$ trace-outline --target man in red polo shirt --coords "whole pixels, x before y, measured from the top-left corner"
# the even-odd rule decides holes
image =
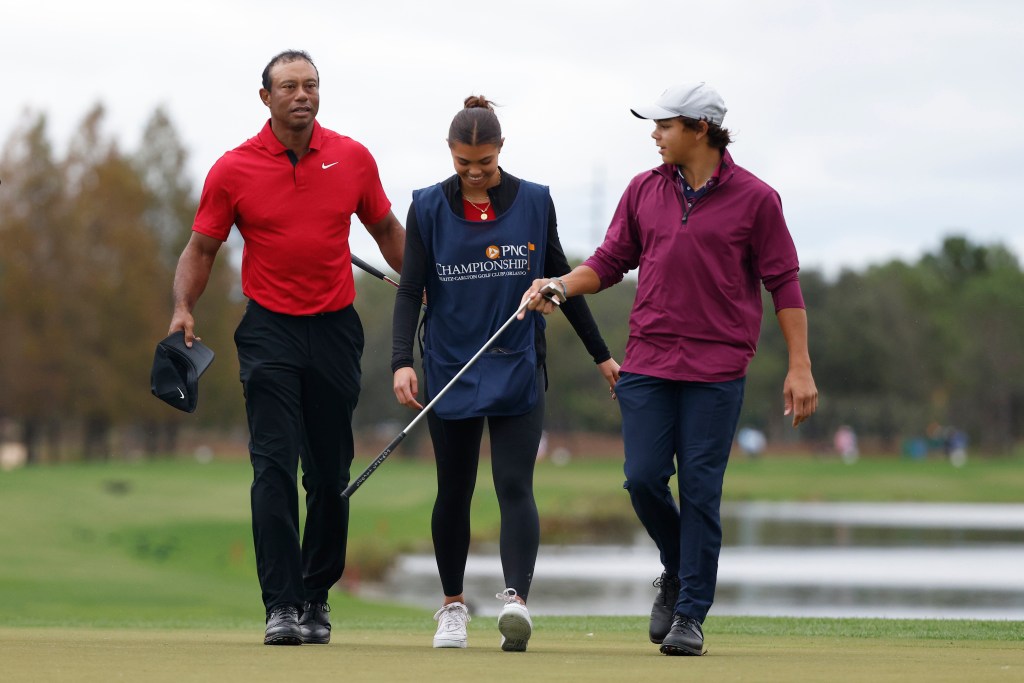
[[[405,233],[383,191],[374,159],[361,144],[318,125],[319,74],[308,53],[286,51],[274,57],[265,68],[260,96],[271,118],[257,135],[221,157],[207,175],[190,239],[179,260],[174,280],[174,309],[169,332],[184,331],[187,345],[197,338],[192,311],[207,282],[217,253],[234,224],[243,238],[242,287],[250,302],[235,334],[250,434],[250,453],[254,474],[251,490],[252,519],[258,574],[267,616],[265,644],[329,643],[328,590],[343,574],[348,526],[348,501],[340,495],[348,484],[354,451],[351,418],[358,399],[363,333],[353,302],[355,295],[348,238],[353,213],[365,225],[391,267],[401,272]],[[308,517],[300,540],[296,472],[301,461]]]
[[[734,162],[727,148],[732,136],[722,125],[727,108],[718,92],[701,81],[668,88],[654,104],[632,110],[636,117],[655,120],[652,134],[664,164],[636,176],[628,186],[613,217],[604,241],[591,258],[561,278],[537,280],[527,293],[530,309],[549,313],[554,307],[537,293],[553,281],[565,296],[594,293],[618,283],[628,271],[639,268],[637,293],[630,317],[630,334],[615,390],[623,417],[626,487],[637,516],[659,549],[664,571],[654,584],[661,588],[652,610],[648,637],[667,655],[702,655],[704,642],[702,625],[714,598],[721,541],[720,505],[724,475],[742,403],[746,370],[756,350],[762,316],[761,286],[771,292],[777,318],[788,348],[789,367],[783,388],[784,411],[795,427],[815,412],[818,398],[807,347],[807,319],[799,281],[797,253],[782,212],[780,197],[771,187]],[[668,481],[678,471],[679,505],[674,500]]]

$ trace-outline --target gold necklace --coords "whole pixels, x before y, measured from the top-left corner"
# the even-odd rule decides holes
[[[463,197],[467,203],[468,203],[481,214],[481,220],[488,220],[488,215],[487,211],[489,211],[491,204],[490,200],[487,201],[486,206],[482,209],[473,202],[463,193]]]

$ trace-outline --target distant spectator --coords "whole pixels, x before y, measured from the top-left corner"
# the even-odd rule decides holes
[[[842,425],[836,431],[833,444],[836,451],[844,462],[851,463],[856,462],[859,456],[859,452],[857,438],[853,428],[847,425]]]
[[[954,428],[949,428],[945,444],[947,457],[951,463],[956,467],[961,467],[966,464],[967,456],[967,448],[968,438],[966,433],[961,430]]]
[[[946,452],[946,445],[949,429],[934,421],[927,426],[925,432],[927,447],[927,451]]]
[[[926,439],[918,436],[908,438],[903,441],[901,450],[903,456],[915,460],[923,459],[927,456],[928,448],[928,443]]]
[[[739,430],[737,437],[737,442],[740,448],[748,457],[755,458],[762,454],[766,446],[766,438],[764,434],[761,430],[750,427],[745,427]]]

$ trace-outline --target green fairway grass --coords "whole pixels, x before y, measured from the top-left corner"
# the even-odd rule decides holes
[[[432,650],[432,621],[427,613],[414,620],[404,617],[382,618],[356,614],[340,618],[328,646],[263,647],[258,630],[37,628],[17,629],[0,627],[4,681],[269,681],[314,679],[353,681],[640,681],[686,679],[705,681],[1019,681],[1024,674],[1024,651],[1020,624],[983,622],[929,623],[865,620],[707,619],[707,656],[700,658],[663,657],[646,639],[646,619],[538,617],[527,653],[501,653],[494,619],[475,618],[470,624],[467,650]]]
[[[404,606],[364,602],[345,590],[379,575],[398,551],[429,550],[429,519],[435,486],[432,462],[397,458],[386,463],[352,498],[351,561],[345,582],[331,593],[334,642],[328,647],[268,648],[261,645],[263,616],[253,558],[248,495],[251,473],[247,460],[200,464],[183,458],[134,463],[44,465],[0,474],[0,680],[268,680],[329,673],[345,680],[633,680],[677,671],[711,680],[1024,680],[1024,632],[1019,622],[786,619],[710,617],[705,625],[709,658],[663,658],[647,640],[645,617],[539,617],[528,654],[500,653],[493,617],[473,619],[467,652],[432,651],[432,613]],[[1024,468],[1019,460],[973,461],[960,470],[938,461],[866,460],[855,465],[794,457],[732,462],[726,482],[726,500],[842,500],[950,502],[1020,502],[1024,496]],[[561,468],[545,460],[537,466],[536,487],[546,541],[605,540],[639,530],[622,485],[621,461],[610,459],[578,459]],[[493,541],[499,519],[486,463],[482,463],[474,513],[474,538]]]

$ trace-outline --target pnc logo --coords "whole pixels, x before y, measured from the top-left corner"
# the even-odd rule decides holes
[[[492,260],[498,259],[501,255],[501,250],[498,246],[492,245],[487,247],[485,251],[486,257]]]

